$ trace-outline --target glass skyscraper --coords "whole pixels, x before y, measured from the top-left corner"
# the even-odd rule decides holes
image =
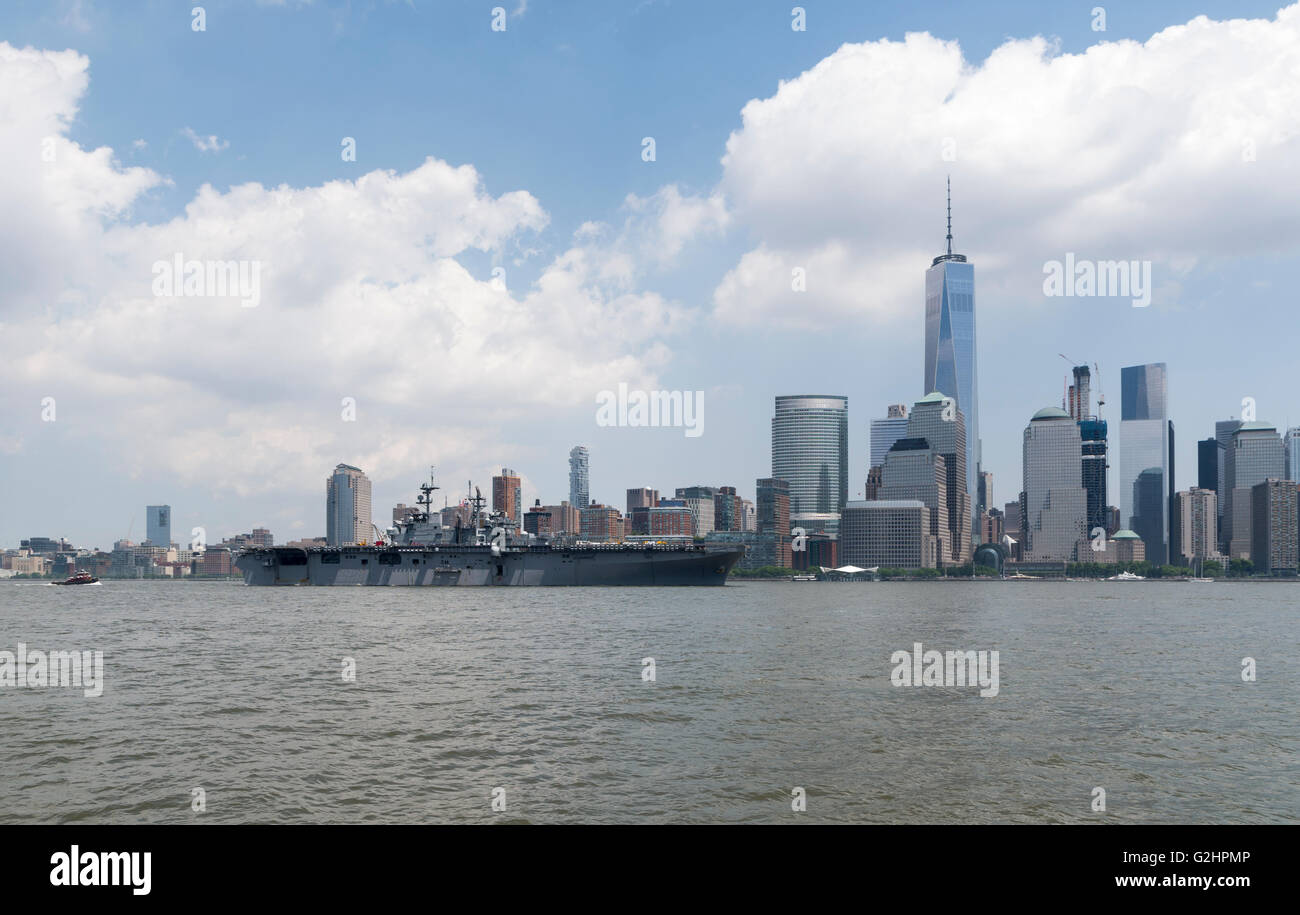
[[[1146,559],[1155,566],[1169,563],[1170,518],[1173,495],[1173,427],[1168,418],[1167,393],[1167,369],[1165,363],[1156,363],[1121,368],[1120,479],[1121,525],[1137,533],[1144,543]]]
[[[1284,450],[1286,479],[1300,483],[1300,427],[1290,427],[1284,437]]]
[[[1253,519],[1252,488],[1270,478],[1279,479],[1283,476],[1285,461],[1283,440],[1274,425],[1263,421],[1248,421],[1241,424],[1234,433],[1225,455],[1225,507],[1222,517],[1220,537],[1230,558],[1250,558]]]
[[[973,495],[978,493],[978,478],[982,462],[979,426],[976,347],[975,290],[973,266],[965,256],[952,252],[951,208],[949,195],[947,253],[935,258],[926,273],[924,396],[936,392],[952,397],[966,420],[966,491]],[[978,529],[978,516],[987,506],[976,505],[972,520],[974,529]]]
[[[964,415],[959,408],[948,411],[945,396],[936,392],[921,399],[913,406],[908,422],[907,437],[925,440],[933,450],[944,458],[946,471],[946,493],[951,563],[962,564],[971,559],[973,551],[973,535],[971,493],[966,488],[969,477],[965,461],[968,453]],[[896,498],[900,496],[882,496],[882,498]]]
[[[576,446],[571,449],[569,458],[570,472],[570,504],[579,511],[585,509],[590,504],[589,477],[589,453],[587,448],[583,446]]]
[[[1216,439],[1211,437],[1197,442],[1198,465],[1197,488],[1209,490],[1217,493],[1219,486],[1219,475],[1218,470],[1223,447]],[[1217,524],[1217,510],[1216,512],[1216,526]]]
[[[1227,462],[1227,449],[1232,445],[1232,437],[1242,424],[1241,420],[1232,419],[1224,421],[1218,421],[1215,425],[1215,438],[1219,446],[1217,464],[1217,485],[1215,489],[1217,496],[1218,526],[1221,538],[1224,528],[1224,512],[1227,501],[1227,486],[1226,482]]]
[[[940,454],[923,438],[904,438],[895,443],[887,455],[883,471],[883,481],[878,494],[881,500],[919,500],[927,507],[928,515],[925,535],[933,541],[933,549],[936,565],[945,566],[953,563],[951,521],[948,511],[948,470],[944,456]]]
[[[171,537],[170,505],[151,505],[147,506],[146,535],[152,545],[166,548],[170,547]]]
[[[775,414],[772,421],[772,478],[788,481],[791,515],[810,513],[839,513],[847,502],[848,486],[847,397],[831,395],[792,395],[775,397]]]
[[[883,466],[886,455],[895,442],[907,436],[907,408],[905,404],[893,404],[888,406],[886,418],[872,420],[870,424],[870,461],[869,468]]]
[[[327,481],[327,541],[330,546],[348,545],[371,541],[371,481],[361,469],[347,464],[339,464]]]
[[[1108,530],[1107,457],[1107,443],[1108,427],[1106,421],[1094,418],[1078,422],[1082,444],[1082,478],[1087,497],[1087,521],[1089,537],[1097,527]]]

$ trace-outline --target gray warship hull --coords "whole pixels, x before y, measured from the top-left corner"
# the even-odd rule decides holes
[[[308,549],[276,547],[247,550],[234,561],[248,585],[384,586],[724,586],[731,569],[745,553],[743,549],[709,549],[699,546],[664,546],[617,545],[606,547],[582,546],[569,548],[537,546],[495,552],[487,545],[447,545],[436,547],[384,547],[366,546]]]

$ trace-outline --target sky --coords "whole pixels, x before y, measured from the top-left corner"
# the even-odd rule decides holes
[[[367,470],[380,525],[430,472],[453,501],[506,465],[522,475],[525,505],[568,498],[568,449],[590,448],[592,499],[622,507],[626,488],[731,485],[752,499],[755,479],[769,475],[773,396],[816,392],[849,397],[850,499],[864,490],[870,420],[923,391],[924,270],[944,249],[945,179],[952,178],[954,248],[975,263],[981,434],[996,505],[1019,493],[1023,427],[1040,407],[1059,404],[1071,363],[1098,364],[1112,434],[1111,502],[1118,505],[1120,367],[1167,362],[1179,490],[1196,484],[1196,443],[1253,398],[1259,419],[1299,426],[1294,287],[1300,243],[1300,7],[1254,2],[804,4],[801,31],[790,3],[538,0],[474,3],[215,0],[199,5],[149,0],[8,0],[0,19],[0,547],[31,536],[63,537],[87,547],[143,537],[146,504],[171,504],[175,541],[202,525],[209,541],[264,526],[281,541],[325,534],[325,477],[341,461]],[[624,383],[632,390],[703,391],[703,424],[689,430],[598,425],[597,396]],[[1074,259],[1150,262],[1152,296],[1046,296],[1045,264]],[[235,261],[258,280],[256,300],[204,285],[180,295],[157,284],[177,255],[203,264]]]

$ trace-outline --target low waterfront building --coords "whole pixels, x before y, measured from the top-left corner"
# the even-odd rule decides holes
[[[624,520],[619,510],[611,506],[595,503],[582,510],[580,520],[580,535],[582,540],[590,542],[621,542],[624,537]]]
[[[231,550],[225,547],[210,546],[205,549],[196,574],[207,575],[231,575],[233,570]]]
[[[653,538],[678,537],[694,537],[694,516],[690,508],[686,505],[665,504],[661,503],[657,506],[645,509],[647,529],[646,533]],[[669,501],[685,501],[683,500],[665,500]]]
[[[38,575],[44,575],[49,572],[52,561],[50,557],[32,553],[25,555],[20,555],[13,558],[9,566],[15,574]]]
[[[816,570],[820,568],[835,568],[840,564],[838,560],[838,537],[823,533],[809,533],[804,537],[803,549],[792,551],[792,568],[801,571]]]
[[[704,536],[718,528],[715,522],[715,499],[718,493],[718,488],[710,486],[677,487],[676,500],[682,500],[691,509],[694,521],[694,535],[698,537]]]
[[[523,531],[541,537],[549,536],[553,533],[552,524],[552,513],[548,511],[540,504],[540,500],[535,500],[534,506],[523,515]]]
[[[940,537],[932,533],[931,508],[919,499],[889,499],[870,501],[849,501],[842,515],[839,538],[839,560],[844,564],[867,568],[878,567],[912,569],[935,568],[939,565]]]
[[[577,535],[581,530],[581,523],[580,512],[566,500],[558,505],[538,505],[535,499],[535,504],[531,511],[539,513],[539,517],[534,520],[540,525],[542,521],[541,515],[549,516],[549,534],[554,537],[562,534]],[[527,526],[526,517],[524,530],[530,532]],[[468,525],[468,515],[463,524]]]
[[[714,497],[714,529],[721,531],[743,531],[742,504],[743,500],[737,495],[735,487],[729,486],[721,486]]]

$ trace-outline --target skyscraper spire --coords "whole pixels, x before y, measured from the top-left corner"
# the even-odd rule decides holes
[[[951,179],[948,175],[947,186],[947,255],[953,254],[952,247],[951,216]]]

